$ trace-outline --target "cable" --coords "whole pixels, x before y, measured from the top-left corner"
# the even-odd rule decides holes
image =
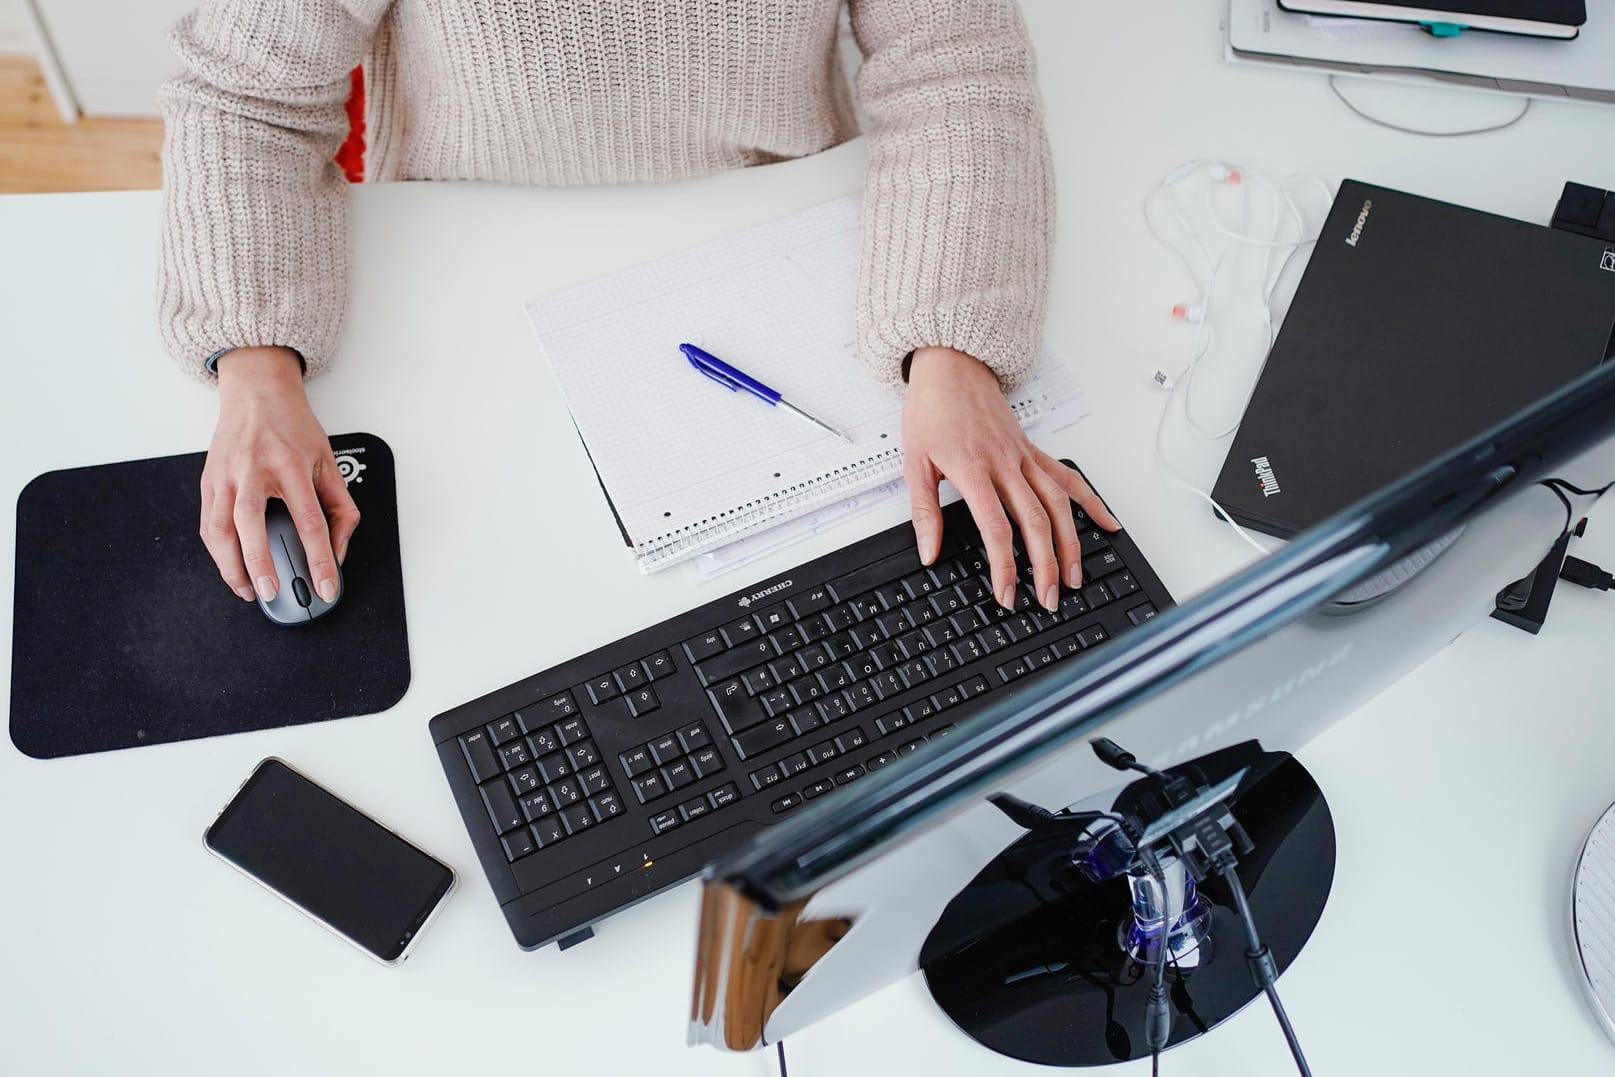
[[[1164,983],[1165,970],[1174,918],[1170,914],[1171,903],[1168,898],[1164,872],[1154,855],[1148,855],[1146,866],[1156,883],[1162,908],[1161,933],[1158,940],[1153,982],[1147,998],[1145,1022],[1145,1038],[1151,1054],[1153,1074],[1158,1076],[1160,1051],[1169,1043],[1171,1032],[1171,1015]]]
[[[779,1073],[779,1077],[788,1077],[783,1039],[776,1042]]]
[[[1351,112],[1372,123],[1399,132],[1428,137],[1446,138],[1488,133],[1502,130],[1517,124],[1531,109],[1534,99],[1524,96],[1524,106],[1510,120],[1494,125],[1470,129],[1452,130],[1433,130],[1407,127],[1378,118],[1364,111],[1347,98],[1337,84],[1337,76],[1332,74],[1327,77],[1328,84],[1332,92]]]
[[[1247,898],[1231,857],[1225,856],[1216,860],[1216,870],[1229,887],[1245,930],[1247,941],[1246,956],[1257,984],[1267,996],[1302,1077],[1312,1077],[1299,1043],[1276,990],[1276,969],[1270,950],[1260,940]]]
[[[1589,589],[1608,591],[1615,587],[1615,576],[1596,565],[1574,556],[1567,556],[1560,567],[1559,578]]]

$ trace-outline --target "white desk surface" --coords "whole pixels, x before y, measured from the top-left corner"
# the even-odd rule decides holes
[[[396,451],[414,683],[400,705],[381,715],[47,763],[0,746],[0,1066],[12,1074],[421,1073],[768,1074],[772,1056],[728,1056],[684,1047],[697,889],[689,884],[616,917],[581,948],[522,953],[509,938],[455,811],[425,728],[431,714],[748,582],[733,576],[698,587],[679,571],[641,579],[619,539],[521,314],[528,297],[858,188],[864,148],[856,143],[805,161],[672,185],[560,191],[424,183],[355,190],[353,298],[338,364],[309,390],[329,431],[375,431]],[[1340,864],[1321,927],[1281,984],[1290,1013],[1318,1073],[1610,1073],[1615,1054],[1580,999],[1567,938],[1568,871],[1585,830],[1615,794],[1609,665],[1615,596],[1564,588],[1538,638],[1487,621],[1301,753],[1333,804]],[[1615,186],[1615,109],[1540,101],[1514,129],[1471,139],[1422,140],[1366,125],[1335,102],[1320,76],[1224,65],[1213,4],[1140,19],[1115,6],[1027,0],[1060,178],[1059,240],[1048,333],[1090,389],[1095,412],[1052,445],[1082,462],[1180,599],[1243,563],[1249,551],[1152,465],[1150,443],[1162,397],[1145,379],[1184,348],[1185,332],[1162,313],[1187,293],[1174,265],[1147,238],[1137,210],[1144,193],[1179,160],[1215,156],[1269,172],[1358,177],[1532,220],[1546,220],[1565,178]],[[202,449],[214,425],[214,394],[173,371],[153,333],[156,193],[0,198],[0,493],[8,503],[32,475],[56,468]],[[203,853],[199,834],[250,768],[264,755],[280,754],[456,865],[463,885],[402,969],[377,966]],[[986,1053],[950,1027],[912,976],[790,1041],[792,1073],[1023,1073],[1029,1068]],[[1218,1031],[1166,1056],[1166,1072],[1216,1075],[1292,1072],[1271,1013],[1253,1005]],[[1400,87],[1374,96],[1406,122],[1483,121],[1508,104]],[[896,506],[758,564],[754,579],[904,518]],[[1601,511],[1583,555],[1615,565],[1615,514]],[[1209,481],[1223,449],[1202,443],[1186,459]],[[0,563],[13,561],[14,525],[0,533]]]

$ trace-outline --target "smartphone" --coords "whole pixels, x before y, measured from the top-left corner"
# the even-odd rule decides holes
[[[204,834],[205,847],[385,965],[402,962],[456,883],[453,870],[274,757],[262,761]]]

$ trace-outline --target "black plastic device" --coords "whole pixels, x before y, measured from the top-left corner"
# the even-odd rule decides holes
[[[263,760],[203,836],[207,848],[384,964],[401,962],[455,883],[453,870],[276,758]]]

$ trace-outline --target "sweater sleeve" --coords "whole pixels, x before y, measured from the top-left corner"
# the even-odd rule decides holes
[[[208,356],[231,347],[281,345],[298,351],[310,376],[331,360],[346,301],[347,241],[347,183],[331,159],[346,133],[349,74],[366,52],[390,0],[204,0],[199,10],[180,21],[170,37],[183,69],[159,91],[164,119],[162,236],[157,294],[159,327],[166,348],[187,372],[209,381]]]
[[[858,291],[857,334],[859,351],[878,379],[894,385],[903,379],[907,354],[922,346],[949,346],[986,362],[1007,389],[1025,379],[1036,361],[1045,310],[1054,210],[1052,166],[1035,77],[1033,52],[1015,0],[850,0],[852,29],[865,58],[858,80],[859,99],[871,120]]]

